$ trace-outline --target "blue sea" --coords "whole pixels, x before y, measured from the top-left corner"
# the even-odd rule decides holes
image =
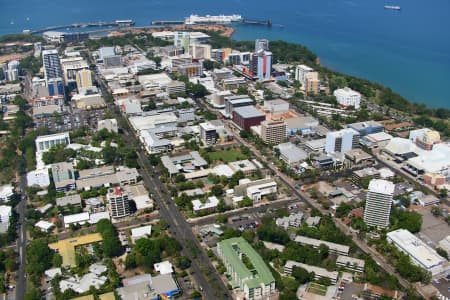
[[[157,19],[181,19],[192,13],[201,14],[240,14],[249,19],[271,19],[274,25],[270,28],[262,26],[239,25],[233,38],[243,40],[259,38],[277,39],[300,43],[308,47],[320,57],[321,63],[335,70],[376,81],[393,89],[412,101],[426,104],[432,107],[443,107],[450,108],[450,0],[290,0],[278,1],[256,0],[134,0],[130,1],[82,0],[75,1],[61,0],[50,1],[42,0],[0,0],[0,35],[10,33],[20,32],[24,29],[34,29],[48,26],[97,21],[109,21],[117,19],[134,19],[137,25],[149,25],[150,21]],[[401,5],[401,11],[386,10],[383,5]]]

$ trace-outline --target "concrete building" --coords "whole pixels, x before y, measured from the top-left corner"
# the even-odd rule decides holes
[[[86,61],[80,56],[76,55],[71,57],[65,58],[60,59],[61,67],[63,71],[65,85],[69,86],[69,88],[73,89],[77,87],[80,89],[80,86],[77,85],[77,76],[79,71],[85,70],[89,71],[88,69],[89,67]],[[90,85],[88,86],[92,86],[92,79]]]
[[[146,225],[148,226],[144,226],[133,228],[131,230],[131,239],[133,244],[135,244],[138,239],[142,238],[146,238],[150,237],[151,233],[152,226],[150,225]]]
[[[265,39],[256,39],[255,42],[255,50],[253,51],[258,52],[260,50],[268,51],[269,49],[269,40]]]
[[[365,145],[371,148],[383,148],[392,140],[393,136],[385,132],[377,132],[379,133],[374,133],[363,136],[361,140],[361,144]]]
[[[446,266],[447,260],[439,255],[438,253],[424,242],[415,236],[407,230],[403,229],[399,229],[394,231],[389,232],[386,237],[388,241],[392,243],[401,251],[405,253],[410,257],[412,262],[416,265],[430,272],[434,276],[441,273],[445,272],[447,268]]]
[[[70,144],[70,139],[69,132],[62,132],[64,133],[60,133],[42,136],[38,136],[35,141],[36,147],[36,151],[39,152],[43,152],[47,151],[51,148],[56,145],[62,144],[66,145]]]
[[[15,60],[13,60],[8,62],[7,67],[4,71],[5,75],[5,79],[8,81],[15,81],[19,79],[20,65],[19,61]]]
[[[14,188],[11,184],[8,184],[0,186],[0,202],[2,203],[6,203],[10,201],[14,195]]]
[[[0,233],[6,233],[8,230],[10,222],[10,218],[12,214],[12,206],[0,205]]]
[[[303,268],[304,269],[310,273],[313,272],[314,274],[314,279],[317,280],[321,278],[327,278],[330,280],[331,284],[336,284],[337,280],[338,280],[339,272],[335,271],[327,271],[327,270],[323,268],[305,264],[289,260],[285,263],[284,269],[284,273],[287,275],[291,275],[295,267]]]
[[[85,69],[83,70],[77,71],[76,76],[76,82],[78,90],[86,88],[89,88],[93,86],[91,70]]]
[[[348,256],[339,255],[336,260],[336,265],[340,266],[355,272],[362,273],[364,272],[365,262],[364,260],[350,257]]]
[[[409,138],[411,141],[415,142],[418,147],[424,150],[432,150],[434,145],[440,143],[441,141],[440,135],[439,132],[425,128],[421,129],[419,129],[410,131]]]
[[[99,49],[99,59],[102,64],[106,67],[104,68],[118,67],[122,66],[122,59],[121,55],[117,55],[115,51],[114,47],[103,47]]]
[[[372,179],[369,184],[364,213],[364,219],[365,223],[369,226],[374,226],[378,227],[385,228],[389,225],[389,221],[390,213],[395,186],[392,182],[380,179]]]
[[[217,252],[225,267],[230,278],[230,283],[233,288],[239,288],[244,293],[244,297],[250,300],[263,299],[267,299],[276,292],[275,281],[270,270],[265,264],[263,260],[255,250],[241,237],[237,238],[233,238],[221,241],[217,245]],[[252,269],[248,268],[249,264],[252,266]],[[247,265],[244,261],[250,261]]]
[[[118,127],[117,120],[115,119],[106,119],[102,120],[98,120],[97,129],[99,131],[103,129],[105,129],[110,132],[117,133],[118,133]]]
[[[65,162],[56,163],[51,165],[52,176],[55,186],[56,192],[66,192],[71,190],[75,190],[76,186],[75,185],[75,176],[73,167],[72,163]]]
[[[313,69],[305,65],[298,65],[297,67],[296,65],[295,76],[295,80],[297,80],[302,84],[302,88],[306,86],[306,75],[309,73],[314,71]]]
[[[261,122],[265,121],[265,115],[254,107],[255,106],[243,106],[245,107],[240,107],[233,110],[233,115],[232,119],[235,124],[243,130],[248,130],[253,126],[259,125],[262,123]]]
[[[331,254],[348,256],[350,248],[349,246],[339,244],[321,240],[311,238],[304,236],[296,236],[294,240],[294,241],[299,243],[303,245],[309,245],[313,247],[314,248],[319,248],[321,244],[322,244],[326,245],[329,249],[329,251]]]
[[[207,122],[199,124],[200,132],[200,138],[205,145],[212,145],[216,143],[218,139],[218,136],[217,127],[215,126],[210,122]],[[222,123],[222,127],[224,128],[224,126]]]
[[[119,187],[115,187],[108,190],[107,198],[110,211],[112,217],[115,218],[122,218],[127,216],[130,214],[130,210],[129,201],[130,201],[129,196],[124,190]]]
[[[158,300],[162,298],[172,299],[180,293],[180,288],[174,279],[171,274],[163,274],[156,276],[152,276],[149,274],[144,274],[121,280],[124,287],[117,288],[116,291],[120,300]]]
[[[272,52],[261,49],[251,55],[250,67],[251,69],[250,75],[252,76],[256,76],[256,78],[260,81],[265,81],[269,80],[271,76],[272,64]]]
[[[80,194],[75,194],[71,195],[67,195],[63,197],[59,198],[56,199],[56,206],[60,208],[64,208],[70,205],[70,206],[75,207],[80,207],[80,209],[82,205],[81,198]]]
[[[281,99],[276,99],[274,100],[265,100],[264,103],[263,110],[267,112],[273,114],[271,115],[276,115],[285,113],[289,111],[289,102],[286,101]]]
[[[191,63],[182,64],[177,67],[177,71],[180,75],[184,75],[190,78],[195,77],[201,77],[199,76],[203,75],[203,66],[201,63],[197,62],[189,62]]]
[[[359,122],[348,124],[346,127],[351,128],[357,131],[361,137],[363,137],[367,135],[372,134],[380,133],[384,131],[384,126],[381,124],[375,121],[371,120],[367,121]]]
[[[261,137],[264,142],[268,144],[275,145],[277,145],[283,142],[286,138],[287,134],[286,127],[286,123],[282,120],[276,121],[266,120],[262,122],[261,123]]]
[[[225,108],[225,112],[228,117],[232,117],[233,113],[234,110],[240,107],[251,106],[254,104],[254,101],[246,95],[239,95],[235,96],[234,95],[230,96],[225,96],[224,99]]]
[[[342,106],[346,107],[348,106],[352,106],[356,109],[359,109],[360,107],[361,98],[361,94],[347,87],[346,87],[342,89],[338,89],[333,92],[333,94],[336,98],[337,102]]]
[[[326,153],[345,152],[358,147],[359,143],[359,138],[360,136],[358,132],[350,128],[346,128],[339,131],[332,132],[328,132],[326,136],[325,151]]]
[[[296,212],[298,213],[293,213],[286,217],[277,218],[275,221],[276,225],[285,229],[286,230],[290,227],[297,228],[301,225],[304,216],[302,212]]]
[[[285,119],[285,123],[287,124],[287,131],[288,135],[294,135],[300,132],[302,136],[303,135],[308,135],[314,133],[319,125],[319,121],[313,117],[309,116],[303,116],[299,117],[289,118]]]
[[[200,213],[207,213],[214,212],[217,208],[219,201],[216,196],[212,196],[205,199],[207,200],[203,202],[197,199],[196,200],[192,200],[193,212],[197,214]]]
[[[308,157],[307,153],[303,150],[290,142],[286,143],[280,144],[276,147],[279,149],[280,155],[280,159],[284,161],[288,166],[292,167],[297,165]]]
[[[253,202],[257,202],[261,201],[262,197],[266,195],[276,194],[277,192],[277,184],[274,180],[270,182],[264,183],[256,185],[249,186],[247,189],[247,197],[249,197]]]
[[[305,82],[304,89],[307,95],[318,95],[320,91],[320,84],[319,73],[317,72],[307,72],[305,76]]]
[[[63,78],[63,74],[60,61],[57,50],[55,49],[51,49],[53,50],[46,50],[42,51],[42,56],[44,71],[44,77],[47,85],[48,85],[49,79],[59,78]]]
[[[210,60],[211,58],[211,52],[212,50],[211,45],[206,44],[202,44],[194,43],[189,46],[189,53],[192,57],[194,59],[206,59]]]

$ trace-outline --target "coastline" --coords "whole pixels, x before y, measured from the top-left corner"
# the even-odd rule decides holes
[[[224,37],[231,38],[236,31],[233,27],[220,24],[212,24],[208,25],[204,24],[205,25],[168,25],[159,27],[145,28],[132,28],[134,27],[121,28],[117,30],[111,31],[108,35],[108,37],[119,36],[129,33],[133,34],[146,33],[151,33],[163,31],[168,30],[174,30],[181,31],[185,30],[190,31],[194,30],[205,31],[217,32]]]

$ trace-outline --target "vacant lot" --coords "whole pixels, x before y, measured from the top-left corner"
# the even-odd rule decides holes
[[[212,152],[208,152],[207,154],[211,161],[215,161],[219,160],[224,162],[226,163],[241,160],[247,159],[248,157],[242,153],[239,149],[230,149],[228,150],[223,150]]]

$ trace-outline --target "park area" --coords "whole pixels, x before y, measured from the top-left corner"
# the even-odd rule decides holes
[[[212,162],[217,161],[221,161],[225,163],[248,159],[248,157],[246,154],[242,153],[241,149],[237,148],[232,148],[234,149],[221,150],[217,151],[207,152],[205,153],[205,157],[208,161]]]

